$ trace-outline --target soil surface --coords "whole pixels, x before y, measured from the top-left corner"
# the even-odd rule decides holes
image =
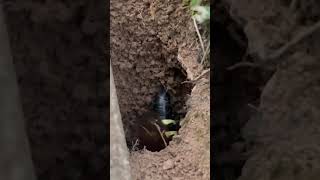
[[[238,1],[234,0],[214,1],[217,14],[215,21],[229,36],[238,46],[235,51],[233,45],[223,46],[218,43],[214,43],[218,49],[216,63],[222,64],[221,60],[239,58],[231,63],[232,66],[241,61],[249,62],[250,64],[231,69],[230,73],[223,73],[216,72],[222,79],[224,74],[231,80],[240,80],[230,78],[231,74],[239,72],[239,77],[244,77],[247,83],[249,79],[254,80],[253,86],[245,85],[248,89],[242,93],[248,95],[238,97],[247,97],[242,100],[243,106],[250,110],[246,112],[243,121],[237,116],[231,119],[220,111],[213,126],[218,129],[222,129],[221,126],[228,127],[214,135],[221,144],[214,145],[218,148],[216,164],[220,170],[217,179],[261,180],[285,180],[289,179],[302,180],[309,180],[318,179],[319,175],[319,148],[319,115],[320,109],[319,102],[320,98],[319,53],[319,43],[320,3],[314,0],[306,1],[283,1],[273,0],[269,1],[255,0]],[[242,53],[238,53],[233,57],[229,58],[225,52],[238,52],[242,49],[246,50]],[[233,33],[242,28],[246,38],[242,39],[241,33]],[[224,93],[218,90],[213,94],[218,98],[223,98],[216,92]],[[249,76],[245,77],[244,73],[255,72]],[[228,70],[228,65],[221,65],[221,66]],[[253,99],[245,99],[252,95]],[[217,15],[227,13],[227,16]],[[230,19],[237,24],[230,23]],[[236,111],[244,108],[238,107]],[[231,110],[226,108],[228,114]],[[236,105],[240,101],[234,101]],[[244,85],[243,80],[240,84]]]
[[[171,179],[176,180],[181,180],[185,179],[189,180],[196,179],[206,180],[210,179],[210,121],[210,109],[208,105],[210,104],[209,87],[209,83],[208,79],[200,80],[192,90],[191,97],[188,102],[188,112],[186,116],[183,120],[182,127],[179,131],[179,135],[174,137],[167,148],[159,152],[152,152],[144,150],[140,151],[136,151],[131,153],[130,165],[132,169],[133,179],[140,179],[153,180],[160,179],[167,180]]]
[[[201,50],[190,14],[180,1],[131,1],[111,1],[111,62],[113,66],[114,75],[119,101],[120,108],[125,128],[127,141],[130,150],[136,148],[137,133],[145,130],[140,125],[147,127],[146,123],[150,122],[152,117],[146,115],[153,111],[152,106],[155,97],[159,92],[159,87],[164,86],[170,95],[173,111],[178,114],[177,118],[181,120],[181,128],[178,135],[174,137],[167,147],[160,151],[152,152],[147,150],[131,151],[130,162],[133,177],[138,180],[179,179],[209,179],[210,175],[209,163],[210,159],[209,120],[210,99],[209,88],[209,76],[204,76],[195,84],[182,82],[193,79],[201,74],[204,68],[199,62],[201,58]],[[164,145],[160,137],[156,144]]]
[[[107,105],[106,80],[105,76],[107,69],[105,57],[105,21],[106,13],[103,1],[61,1],[57,2],[49,1],[5,1],[6,20],[10,37],[12,53],[18,78],[21,98],[23,105],[24,117],[27,123],[27,130],[30,142],[33,159],[38,179],[55,180],[65,180],[104,179],[107,175],[105,170],[108,166],[107,158],[106,139],[107,135],[106,128],[107,119],[106,114]]]

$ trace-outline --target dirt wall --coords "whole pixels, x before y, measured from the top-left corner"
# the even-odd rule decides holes
[[[105,179],[107,165],[106,160],[107,154],[106,143],[107,131],[106,127],[107,119],[106,113],[107,105],[106,90],[107,80],[105,75],[107,70],[105,50],[105,35],[107,31],[105,21],[106,13],[104,1],[60,1],[56,2],[50,1],[17,1],[4,1],[5,11],[10,41],[23,107],[24,114],[27,124],[27,132],[29,137],[33,161],[38,179],[69,179]]]
[[[315,155],[319,152],[319,146],[316,139],[319,139],[319,117],[320,107],[318,102],[320,98],[319,93],[319,29],[320,5],[318,1],[266,1],[254,0],[240,1],[230,0],[230,12],[234,18],[242,25],[247,36],[249,45],[248,52],[254,56],[254,62],[258,64],[264,63],[263,68],[267,65],[272,65],[275,71],[272,77],[263,88],[258,113],[250,119],[242,131],[248,146],[251,144],[250,155],[244,166],[240,180],[279,179],[279,180],[292,179],[317,179],[319,176],[319,167],[318,163],[319,157]]]
[[[204,75],[198,85],[182,82],[193,79],[202,73],[203,67],[200,63],[201,57],[201,50],[190,14],[180,1],[131,1],[111,1],[111,60],[114,70],[115,81],[119,99],[119,103],[124,123],[128,132],[126,134],[128,143],[130,148],[130,136],[137,130],[131,127],[144,123],[149,120],[142,117],[149,110],[155,95],[159,92],[158,87],[163,85],[170,93],[175,111],[182,114],[181,123],[185,122],[179,131],[180,135],[173,139],[165,149],[158,152],[152,152],[145,150],[132,152],[130,163],[134,179],[209,179],[210,175],[209,164],[210,155],[209,138],[209,77]]]

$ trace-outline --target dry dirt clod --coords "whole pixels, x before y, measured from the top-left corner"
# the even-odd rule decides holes
[[[172,160],[170,159],[166,161],[165,161],[163,165],[163,169],[165,170],[172,169],[174,166],[174,164]]]
[[[179,177],[173,177],[172,180],[183,180],[183,178]]]

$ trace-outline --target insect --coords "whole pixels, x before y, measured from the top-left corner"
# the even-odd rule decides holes
[[[174,136],[172,135],[176,135],[176,131],[179,129],[178,124],[176,120],[174,120],[174,113],[173,113],[171,104],[170,99],[170,95],[163,85],[162,87],[161,85],[159,93],[156,98],[155,103],[155,111],[158,112],[159,116],[160,123],[160,127],[162,127],[161,131],[163,131],[165,136],[168,138]]]
[[[179,128],[179,124],[174,118],[172,107],[170,101],[170,96],[167,90],[163,87],[161,87],[158,93],[153,102],[153,110],[148,112],[137,118],[139,124],[136,126],[135,133],[136,138],[141,142],[136,146],[141,149],[145,146],[147,150],[154,151],[158,151],[166,147],[166,146],[175,134],[176,135]]]
[[[162,88],[161,86],[160,91],[156,98],[155,105],[155,111],[159,113],[159,117],[161,120],[164,119],[168,119],[172,118],[172,114],[171,113],[172,111],[170,103],[170,96],[166,89],[163,86]]]

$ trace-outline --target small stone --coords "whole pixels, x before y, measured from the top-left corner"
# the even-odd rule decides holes
[[[165,161],[163,165],[163,169],[165,170],[172,169],[174,166],[174,162],[173,161],[169,159],[170,160]]]
[[[147,90],[147,89],[144,85],[141,89],[142,92],[146,92]]]
[[[183,180],[183,178],[181,177],[173,177],[172,180]]]
[[[132,89],[134,94],[138,94],[139,92],[140,91],[136,88],[134,88]]]

